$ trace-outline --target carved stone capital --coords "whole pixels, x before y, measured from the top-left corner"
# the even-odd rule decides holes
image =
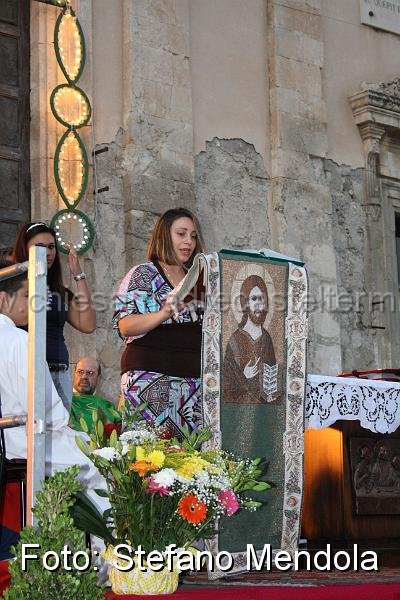
[[[389,82],[383,82],[379,83],[377,89],[383,92],[387,95],[394,97],[400,98],[400,77],[399,77]]]
[[[358,125],[360,134],[362,139],[365,153],[367,155],[371,153],[379,154],[379,149],[381,140],[385,133],[385,128],[377,123],[369,121]]]
[[[366,191],[368,199],[378,199],[380,195],[379,164],[380,144],[386,133],[392,135],[396,132],[400,137],[400,77],[392,81],[375,84],[369,84],[363,83],[361,91],[349,97],[354,119],[358,127],[363,143],[365,159]]]
[[[395,93],[396,88],[393,82],[393,86],[390,84],[379,84],[386,87],[376,88],[369,83],[370,87],[359,92],[349,97],[349,101],[352,109],[355,121],[358,126],[370,122],[375,123],[385,128],[385,130],[392,129],[400,129],[400,94]]]

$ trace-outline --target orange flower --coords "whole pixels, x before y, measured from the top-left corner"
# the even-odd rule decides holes
[[[141,461],[137,461],[130,466],[130,470],[137,472],[141,477],[145,476],[147,472],[157,470],[157,466],[153,464],[143,460],[139,460]]]
[[[191,494],[188,494],[179,501],[178,506],[178,512],[180,515],[182,517],[190,523],[194,524],[198,524],[202,522],[206,517],[207,511],[207,507],[205,503],[199,501],[195,495]]]

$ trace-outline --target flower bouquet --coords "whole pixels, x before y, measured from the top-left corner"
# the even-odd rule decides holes
[[[177,570],[182,570],[182,564],[176,564],[180,553],[197,552],[192,548],[196,540],[214,537],[217,520],[223,516],[231,517],[240,509],[256,510],[262,503],[244,496],[245,491],[262,492],[271,486],[260,478],[264,470],[260,459],[238,460],[220,449],[201,450],[201,445],[211,437],[207,429],[186,434],[185,440],[167,439],[164,430],[134,419],[125,431],[118,436],[115,430],[107,440],[101,418],[94,410],[94,428],[89,445],[80,439],[78,443],[81,449],[93,462],[106,480],[107,492],[99,491],[100,495],[108,496],[111,508],[104,513],[102,527],[86,518],[83,510],[80,514],[80,525],[91,533],[102,536],[109,545],[104,558],[114,558],[110,578],[115,593],[148,593],[150,578],[152,582],[150,593],[162,593],[158,586],[168,574],[175,577],[167,591],[178,584]],[[160,558],[161,567],[151,574],[148,567],[156,552]],[[146,573],[147,585],[137,582],[141,572]],[[171,547],[180,550],[170,563]],[[126,578],[131,574],[131,584]]]

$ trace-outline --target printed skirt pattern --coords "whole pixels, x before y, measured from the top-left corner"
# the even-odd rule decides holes
[[[159,373],[146,371],[130,371],[122,375],[121,382],[121,391],[125,400],[123,414],[128,415],[136,410],[143,402],[147,406],[140,411],[144,419],[159,426],[162,425],[167,431],[169,435],[182,439],[182,427],[187,426],[190,431],[202,428],[203,421],[200,378],[183,378],[167,376]]]

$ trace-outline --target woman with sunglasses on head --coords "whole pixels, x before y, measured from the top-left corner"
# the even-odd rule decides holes
[[[126,418],[140,408],[142,417],[151,422],[163,426],[172,435],[182,439],[182,427],[187,426],[191,431],[202,426],[202,414],[200,380],[200,366],[202,309],[197,297],[188,304],[183,303],[177,307],[173,301],[172,290],[180,284],[192,262],[195,254],[202,251],[201,233],[196,219],[190,211],[184,208],[167,210],[157,221],[148,248],[148,262],[133,267],[127,274],[119,287],[113,321],[114,326],[125,343],[125,349],[121,361],[121,390],[125,401],[123,412]]]
[[[86,280],[86,276],[80,266],[76,251],[72,244],[68,244],[69,251],[68,258],[68,263],[71,274],[76,282],[78,294],[74,295],[63,283],[60,258],[56,242],[56,238],[54,230],[42,222],[24,224],[18,234],[14,247],[12,258],[14,262],[22,262],[28,260],[30,246],[45,246],[47,253],[47,282],[48,286],[47,309],[46,357],[53,381],[66,409],[70,410],[72,398],[72,382],[69,370],[69,356],[64,337],[64,326],[66,322],[82,333],[92,333],[96,326],[96,315],[91,303],[91,299]]]

